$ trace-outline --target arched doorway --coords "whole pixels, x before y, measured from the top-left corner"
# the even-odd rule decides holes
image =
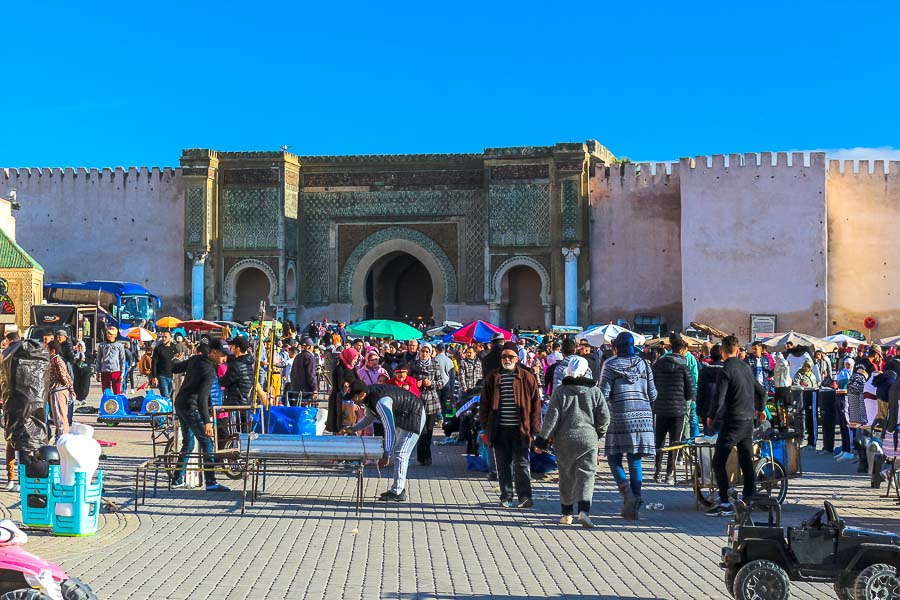
[[[501,304],[506,308],[503,323],[509,328],[531,329],[544,327],[545,313],[541,295],[542,289],[542,281],[540,275],[533,268],[523,265],[517,265],[508,269],[501,279]]]
[[[413,321],[421,316],[427,323],[434,314],[432,303],[434,288],[431,276],[426,266],[417,257],[402,251],[395,251],[387,254],[377,260],[369,270],[365,282],[366,298],[365,319],[387,318],[406,322]]]
[[[235,302],[233,314],[233,320],[240,322],[257,319],[259,314],[259,306],[261,301],[269,302],[270,292],[270,284],[269,277],[260,269],[253,267],[246,267],[238,274],[235,284]]]

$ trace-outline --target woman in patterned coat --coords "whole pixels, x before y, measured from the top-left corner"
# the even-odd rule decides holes
[[[431,448],[433,431],[441,407],[438,392],[445,384],[440,368],[432,358],[432,348],[424,343],[419,350],[419,358],[411,363],[409,375],[419,381],[420,396],[424,405],[426,417],[425,425],[418,441],[417,450],[417,461],[420,465],[427,466],[432,464]]]
[[[612,474],[623,497],[622,517],[629,520],[638,520],[641,505],[642,469],[641,458],[655,456],[655,446],[652,404],[657,395],[652,372],[645,360],[635,354],[633,335],[623,331],[616,339],[614,345],[615,357],[606,361],[602,369],[600,391],[606,399],[610,413],[610,425],[607,431],[605,449]],[[622,460],[627,456],[629,473],[627,477]]]

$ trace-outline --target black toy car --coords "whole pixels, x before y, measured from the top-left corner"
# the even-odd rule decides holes
[[[736,600],[783,600],[790,597],[790,581],[832,583],[839,600],[885,600],[900,599],[900,578],[897,571],[900,566],[900,536],[889,533],[846,527],[830,501],[799,527],[781,528],[779,505],[764,497],[753,502],[754,508],[769,510],[769,518],[766,524],[753,523],[751,511],[744,502],[735,500],[735,519],[728,527],[727,534],[730,545],[721,550],[727,590]]]

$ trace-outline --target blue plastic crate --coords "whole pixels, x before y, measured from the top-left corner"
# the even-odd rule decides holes
[[[102,492],[103,470],[98,470],[96,483],[87,483],[85,472],[75,472],[75,485],[63,485],[57,481],[52,484],[53,507],[52,514],[52,527],[54,535],[67,536],[87,536],[94,535],[98,528]],[[59,515],[60,504],[72,504],[72,515]]]
[[[23,524],[29,527],[38,527],[51,528],[54,505],[52,490],[52,483],[59,483],[59,466],[54,464],[49,465],[49,472],[48,477],[27,477],[25,465],[19,464],[19,478],[22,518]]]

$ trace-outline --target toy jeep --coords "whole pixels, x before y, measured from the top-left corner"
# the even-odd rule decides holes
[[[776,502],[766,498],[753,502],[755,508],[769,510],[768,524],[755,524],[745,502],[734,500],[735,518],[727,530],[729,545],[721,550],[727,590],[737,600],[784,600],[790,597],[790,581],[832,583],[840,600],[879,600],[900,599],[900,578],[897,573],[900,562],[900,536],[889,533],[846,527],[830,501],[799,527],[781,528],[780,508]]]

